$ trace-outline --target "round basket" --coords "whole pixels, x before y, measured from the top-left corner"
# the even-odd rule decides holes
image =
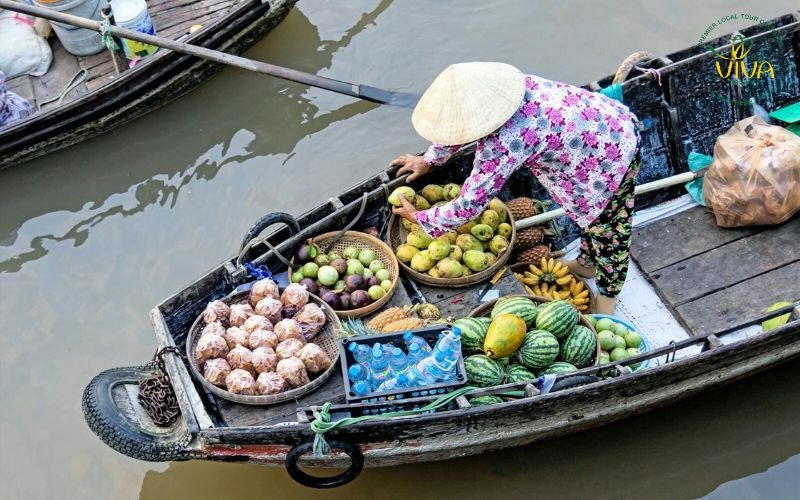
[[[589,291],[589,299],[587,311],[582,312],[582,314],[587,314],[592,311],[596,303],[596,296],[586,279],[585,279],[573,274],[574,278],[578,281],[584,283],[584,289]],[[529,265],[533,264],[534,265],[539,266],[540,262],[526,261],[510,265],[509,268],[512,272],[521,274],[526,271],[529,271]],[[550,298],[532,294],[529,295],[536,298],[551,300]],[[563,259],[554,259],[558,262],[563,262]]]
[[[323,311],[328,319],[320,331],[311,341],[321,347],[332,361],[331,366],[321,374],[317,374],[308,384],[279,394],[254,396],[234,394],[220,387],[213,385],[205,379],[194,355],[195,347],[206,324],[201,313],[193,323],[188,334],[186,344],[186,353],[191,371],[198,381],[209,391],[218,397],[238,403],[250,405],[272,405],[295,399],[318,388],[334,373],[339,357],[338,331],[342,328],[339,319],[332,309],[323,301],[314,295],[310,295],[309,301],[316,303]],[[229,305],[248,301],[249,290],[228,295],[221,300]]]
[[[482,304],[474,309],[469,314],[470,317],[485,317],[489,316],[496,302],[504,298],[511,297],[524,297],[538,304],[541,304],[552,301],[552,299],[542,297],[525,295],[508,295]],[[593,365],[596,366],[599,364],[599,359],[601,350],[599,342],[597,338],[597,333],[591,323],[587,320],[583,314],[579,314],[579,323],[589,329],[594,334],[596,343],[596,350]]]
[[[590,314],[595,319],[607,318],[626,327],[629,331],[633,331],[639,333],[642,339],[642,343],[639,350],[644,354],[650,350],[650,346],[644,335],[630,324],[617,317],[603,314]],[[637,367],[631,371],[637,371],[648,367],[650,360],[646,359]]]
[[[432,286],[450,288],[466,288],[484,282],[496,274],[499,269],[503,267],[509,258],[516,241],[516,230],[514,218],[507,210],[507,222],[513,227],[508,249],[501,254],[493,265],[482,271],[461,278],[435,278],[427,274],[416,271],[406,264],[398,261],[400,266],[408,276],[418,282]],[[403,227],[401,218],[393,214],[388,221],[387,241],[390,247],[395,248],[406,242],[408,231]]]
[[[374,249],[377,258],[391,274],[392,285],[382,298],[362,308],[346,310],[336,310],[335,313],[341,318],[345,319],[363,317],[376,311],[389,301],[398,284],[399,278],[399,263],[393,251],[381,240],[365,233],[354,231],[347,231],[328,251],[334,250],[341,252],[347,247],[352,246],[360,249]],[[340,233],[338,232],[328,232],[313,238],[314,243],[323,248]],[[289,268],[290,277],[294,269]]]

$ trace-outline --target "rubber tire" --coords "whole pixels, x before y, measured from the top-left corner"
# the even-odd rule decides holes
[[[300,226],[294,217],[290,214],[282,212],[272,212],[262,217],[254,223],[243,238],[239,251],[241,252],[250,241],[257,236],[267,228],[272,225],[282,223],[288,227],[292,236],[300,232]]]
[[[186,451],[185,447],[192,440],[188,430],[173,441],[166,441],[141,432],[119,414],[111,396],[112,387],[124,381],[133,381],[154,376],[158,371],[150,365],[135,367],[124,367],[107,370],[95,376],[85,389],[82,400],[82,407],[85,419],[91,430],[105,443],[113,449],[132,458],[152,462],[181,461],[193,458],[191,453]]]
[[[326,489],[335,488],[347,484],[355,479],[360,473],[363,468],[364,462],[364,458],[360,451],[356,446],[340,441],[331,440],[327,442],[331,448],[340,450],[346,453],[349,457],[351,461],[351,466],[345,471],[335,476],[327,477],[318,477],[312,476],[301,470],[297,463],[300,457],[312,450],[313,446],[313,441],[305,442],[294,446],[287,454],[285,464],[288,473],[295,481],[304,486],[319,489]]]
[[[563,390],[570,389],[598,382],[602,379],[592,375],[576,375],[572,376],[566,375],[556,381],[550,391],[551,393]]]

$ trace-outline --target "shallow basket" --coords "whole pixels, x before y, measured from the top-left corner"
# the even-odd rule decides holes
[[[484,270],[465,277],[455,278],[435,278],[427,274],[416,271],[406,264],[398,261],[400,266],[407,275],[418,282],[432,286],[450,288],[461,288],[470,287],[486,281],[496,274],[498,270],[504,266],[511,254],[516,241],[516,230],[514,218],[507,209],[507,222],[512,226],[512,232],[507,250],[497,257],[497,261],[491,266]],[[388,221],[387,241],[390,247],[395,248],[406,242],[408,232],[402,225],[402,219],[393,214]]]
[[[309,301],[317,304],[325,314],[327,319],[321,330],[311,341],[321,347],[332,361],[331,366],[321,374],[317,374],[308,384],[279,394],[254,396],[234,394],[220,387],[213,385],[205,379],[195,357],[194,351],[202,331],[206,324],[201,313],[192,325],[187,336],[186,347],[186,354],[191,371],[196,378],[205,388],[216,396],[233,402],[250,405],[272,405],[295,399],[320,387],[336,370],[336,366],[339,359],[339,344],[337,339],[341,324],[333,309],[315,295],[310,295]],[[225,303],[229,305],[248,301],[249,290],[231,294],[221,299]]]
[[[469,314],[470,317],[486,317],[490,316],[492,310],[497,301],[509,297],[524,297],[538,304],[543,304],[548,302],[552,302],[552,299],[537,296],[523,295],[507,295],[483,304],[472,310]],[[586,318],[584,314],[579,314],[579,323],[589,329],[594,334],[596,343],[596,350],[593,365],[596,366],[599,364],[599,359],[601,350],[596,330]]]
[[[584,283],[585,289],[589,291],[589,299],[587,311],[580,313],[583,314],[589,314],[593,309],[596,304],[596,296],[586,279],[573,274],[576,280]],[[514,263],[508,267],[513,273],[522,273],[529,270],[529,265],[531,264],[539,266],[540,262],[528,261]],[[549,298],[533,294],[529,295],[533,297],[550,300]],[[563,263],[564,259],[556,258],[555,261]]]
[[[607,318],[626,327],[629,331],[633,331],[639,333],[642,339],[642,344],[639,350],[644,354],[650,350],[650,346],[644,335],[630,324],[617,317],[603,314],[591,314],[592,317],[596,319]],[[648,367],[649,365],[650,359],[644,359],[638,367],[631,371],[637,371]]]
[[[392,287],[386,292],[382,298],[362,308],[346,310],[335,310],[336,315],[345,319],[362,317],[370,314],[378,310],[389,301],[398,284],[399,278],[399,266],[398,261],[391,249],[381,240],[365,233],[354,231],[347,231],[327,252],[335,250],[339,252],[343,251],[346,247],[351,246],[361,249],[371,249],[375,251],[377,258],[391,274]],[[321,234],[311,240],[322,249],[338,235],[339,231]],[[289,277],[294,269],[289,268]]]

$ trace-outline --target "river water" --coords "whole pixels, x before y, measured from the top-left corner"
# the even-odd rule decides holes
[[[229,68],[195,92],[123,128],[58,153],[0,173],[0,399],[0,498],[152,499],[273,498],[485,498],[499,493],[508,498],[553,497],[588,498],[792,498],[800,488],[800,396],[795,385],[798,361],[712,393],[598,430],[533,446],[448,462],[365,471],[355,483],[336,491],[312,492],[294,484],[282,469],[198,462],[153,465],[128,459],[102,444],[86,427],[79,407],[82,390],[94,374],[111,367],[141,364],[153,355],[154,345],[147,312],[155,304],[230,255],[251,223],[265,212],[281,210],[299,214],[380,169],[395,156],[425,147],[411,127],[409,110],[377,106]],[[769,19],[797,8],[796,0],[720,1],[532,2],[528,0],[475,2],[362,0],[345,2],[302,0],[285,21],[249,53],[250,57],[335,78],[417,93],[448,63],[471,60],[501,60],[549,78],[580,84],[612,73],[625,55],[643,49],[662,55],[694,43],[711,23],[727,14],[741,14],[728,31],[743,26],[741,12]]]

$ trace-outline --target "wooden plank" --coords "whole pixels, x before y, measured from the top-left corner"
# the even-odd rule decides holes
[[[212,4],[201,9],[185,11],[173,11],[167,12],[159,16],[153,18],[153,23],[157,30],[166,29],[190,20],[194,20],[206,15],[215,13],[230,7],[230,0],[212,0]]]
[[[212,23],[210,22],[217,19],[221,16],[217,13],[212,13],[196,19],[191,19],[171,27],[163,31],[159,31],[159,36],[171,39],[177,39],[182,35],[188,33],[189,29],[193,25],[198,24],[204,27]]]
[[[6,84],[8,90],[17,94],[30,102],[33,107],[36,108],[35,95],[32,81],[33,77],[26,75],[22,75],[7,81]]]
[[[763,228],[720,228],[716,225],[713,214],[703,207],[696,207],[667,218],[654,222],[642,228],[633,230],[631,246],[631,255],[642,270],[646,273],[651,273],[736,240],[759,232]]]
[[[694,336],[705,335],[725,328],[736,327],[761,315],[766,308],[779,301],[795,301],[800,299],[800,262],[795,262],[786,266],[752,278],[736,285],[679,306],[676,310],[681,320]]]
[[[83,68],[89,70],[97,66],[107,62],[111,62],[110,53],[106,49],[94,55],[78,57],[79,65]]]
[[[69,83],[75,74],[81,69],[77,57],[67,52],[59,42],[52,45],[53,61],[50,68],[46,74],[40,77],[32,79],[32,82],[37,101],[40,103],[51,99],[59,95]],[[64,99],[63,103],[68,102],[88,92],[84,83],[69,92]],[[54,106],[56,103],[51,103],[45,109]]]
[[[800,218],[795,218],[783,224],[731,242],[649,274],[651,281],[658,289],[662,297],[670,305],[675,307],[690,301],[747,280],[751,278],[794,262],[800,260]],[[716,228],[717,233],[725,231]]]
[[[154,22],[156,18],[164,19],[170,16],[179,15],[187,12],[196,14],[192,17],[197,17],[203,13],[209,7],[224,3],[229,5],[233,3],[231,0],[203,0],[198,2],[196,1],[189,6],[181,5],[173,5],[165,4],[165,8],[161,8],[157,11],[151,11],[150,14]]]

